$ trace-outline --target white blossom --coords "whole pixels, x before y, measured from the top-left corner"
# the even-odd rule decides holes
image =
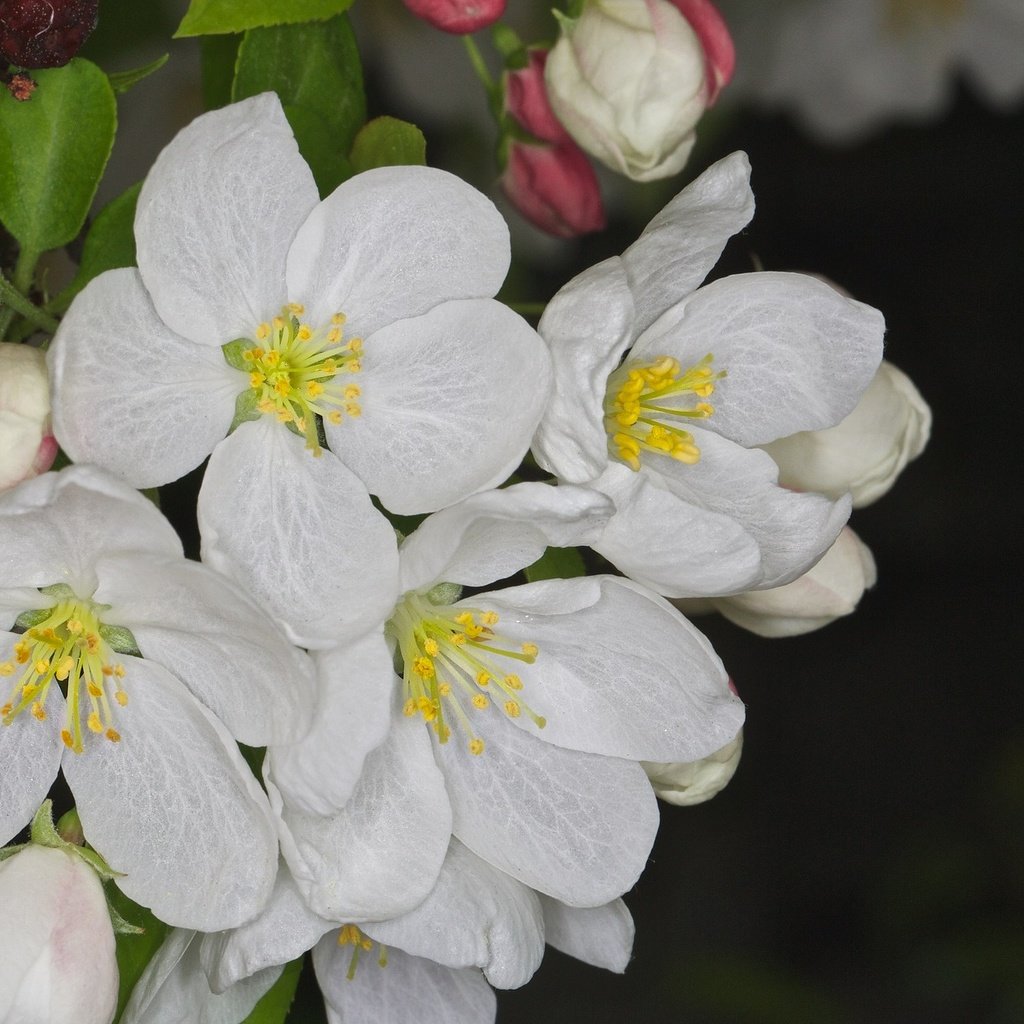
[[[45,358],[41,351],[24,344],[2,343],[0,347],[0,491],[48,470],[57,452],[57,444],[50,430],[50,400]]]
[[[61,769],[73,794],[86,836],[116,873],[120,889],[168,923],[213,930],[238,924],[255,915],[269,896],[278,862],[275,828],[266,797],[239,753],[236,740],[255,746],[298,739],[308,728],[312,711],[312,676],[307,660],[248,596],[207,567],[185,560],[176,532],[148,499],[94,467],[75,466],[31,480],[0,496],[0,682],[7,691],[0,713],[0,841],[8,841],[29,821]]]

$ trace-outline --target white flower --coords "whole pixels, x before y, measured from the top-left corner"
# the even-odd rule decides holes
[[[1,343],[0,348],[0,491],[49,469],[57,452],[57,444],[50,430],[50,404],[45,357],[41,351],[24,344]]]
[[[826,429],[799,433],[770,443],[764,447],[780,467],[780,483],[793,489],[818,491],[835,498],[850,491],[855,509],[870,504],[887,493],[908,463],[920,455],[929,440],[932,412],[909,377],[890,363],[884,360],[854,410],[836,426]]]
[[[405,915],[423,900],[433,887],[453,835],[479,858],[524,885],[573,906],[590,907],[609,902],[631,887],[643,869],[658,822],[655,800],[639,760],[694,760],[724,745],[742,725],[743,706],[728,690],[726,673],[706,640],[665,601],[620,576],[551,580],[457,599],[461,585],[482,589],[529,566],[549,546],[584,544],[610,515],[608,500],[583,488],[522,484],[474,497],[430,517],[402,544],[400,578],[389,621],[359,640],[319,654],[321,702],[312,732],[299,744],[271,747],[265,765],[271,802],[282,813],[282,852],[312,910],[330,920],[364,922]]]
[[[588,0],[577,20],[562,19],[562,34],[548,56],[545,73],[549,101],[557,117],[582,148],[615,171],[642,182],[673,175],[683,167],[695,141],[694,127],[709,103],[704,54],[695,30],[669,0]]]
[[[755,0],[719,0],[734,34],[739,54],[736,89],[769,107],[791,109],[812,134],[828,142],[853,142],[891,119],[920,120],[936,115],[950,102],[956,77],[961,72],[984,98],[997,107],[1007,107],[1024,96],[1024,6],[1016,0],[802,0],[782,6]]]
[[[709,800],[723,789],[733,777],[738,766],[742,749],[742,731],[735,738],[723,747],[704,758],[691,762],[661,763],[645,762],[643,766],[658,798],[675,806],[692,806]]]
[[[201,116],[177,136],[156,161],[140,194],[135,224],[139,269],[113,270],[97,278],[75,299],[51,347],[56,435],[73,460],[99,463],[138,488],[165,484],[210,458],[198,505],[204,560],[241,582],[264,601],[302,646],[322,645],[341,625],[355,634],[381,616],[398,567],[393,530],[371,504],[368,491],[397,513],[428,512],[503,481],[521,461],[549,390],[550,370],[545,347],[522,319],[492,298],[510,263],[507,228],[490,201],[451,174],[424,167],[384,167],[352,177],[322,202],[275,95],[265,94]],[[237,412],[248,420],[228,435]],[[317,438],[321,424],[329,450]]]
[[[731,621],[761,636],[768,637],[795,636],[818,629],[854,611],[865,591],[873,586],[877,579],[875,563],[870,550],[849,527],[844,527],[835,542],[818,562],[802,576],[784,586],[713,599],[709,603]]]
[[[174,529],[145,497],[93,467],[75,466],[31,480],[0,496],[0,678],[7,692],[0,713],[0,841],[8,841],[29,820],[61,769],[72,791],[87,838],[117,873],[120,889],[169,923],[213,929],[236,925],[256,914],[270,893],[277,862],[276,832],[266,798],[240,755],[235,739],[254,746],[297,739],[308,728],[312,706],[312,680],[306,656],[294,649],[268,617],[236,587],[203,565],[185,560]],[[20,616],[24,632],[11,632]]]
[[[7,1024],[111,1024],[117,1006],[118,978],[113,929],[103,890],[95,871],[73,852],[31,844],[0,864],[0,1019]]]
[[[879,312],[842,296],[820,280],[797,274],[755,273],[727,277],[698,288],[730,236],[750,220],[753,204],[745,155],[737,153],[712,166],[655,217],[632,247],[571,280],[550,302],[538,328],[552,349],[556,388],[533,445],[538,462],[563,481],[591,486],[614,498],[618,511],[592,546],[631,577],[670,597],[710,596],[781,585],[801,574],[831,545],[849,515],[849,498],[833,502],[817,494],[798,494],[777,485],[777,466],[758,446],[796,431],[831,427],[850,412],[873,375],[881,357],[883,322]]]

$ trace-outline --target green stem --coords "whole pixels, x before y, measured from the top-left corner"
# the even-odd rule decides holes
[[[475,72],[487,91],[489,96],[494,94],[496,85],[490,74],[480,50],[470,35],[463,35],[462,39],[470,61]]]
[[[9,307],[0,313],[0,338],[5,334],[15,313],[19,314],[38,328],[52,334],[56,331],[59,322],[27,299],[18,287],[9,283],[0,273],[0,303]]]

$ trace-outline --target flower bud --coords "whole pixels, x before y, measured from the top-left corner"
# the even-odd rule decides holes
[[[909,377],[890,363],[884,361],[853,411],[835,427],[823,430],[802,432],[773,442],[763,447],[780,466],[780,484],[793,489],[820,492],[835,498],[850,490],[855,508],[868,505],[887,493],[905,466],[922,452],[929,438],[931,419],[930,409]]]
[[[815,566],[802,576],[784,586],[711,600],[712,605],[728,619],[758,635],[766,637],[795,636],[815,630],[854,611],[866,589],[873,587],[877,577],[873,556],[868,548],[849,527],[844,527],[835,542]]]
[[[576,20],[562,19],[562,35],[552,50],[545,70],[548,92],[553,111],[579,145],[598,160],[635,180],[648,181],[670,176],[682,169],[695,141],[694,126],[732,68],[731,43],[724,45],[729,36],[710,4],[664,0],[589,0]],[[693,11],[700,27],[695,29],[680,10]],[[706,61],[702,33],[712,50],[712,58]]]
[[[23,344],[1,343],[0,348],[0,491],[46,471],[53,463],[58,447],[50,428],[50,409],[49,388],[45,358],[41,351]]]
[[[67,64],[77,52],[96,26],[98,13],[99,0],[15,0],[0,4],[0,56],[18,67],[29,68],[57,67]]]
[[[704,54],[706,66],[706,83],[708,92],[707,105],[711,106],[716,100],[722,88],[731,80],[735,65],[735,48],[727,27],[720,13],[709,0],[671,0],[694,30],[699,40]]]
[[[440,30],[455,34],[465,34],[475,32],[487,27],[501,18],[505,10],[507,0],[404,0],[405,6],[414,14]]]
[[[605,217],[598,181],[591,165],[554,115],[547,98],[544,77],[546,50],[531,50],[527,67],[507,73],[505,80],[505,110],[536,142],[512,136],[507,140],[506,165],[500,182],[504,193],[524,217],[540,229],[558,237],[573,237],[605,227]]]
[[[6,1024],[111,1024],[117,1006],[118,982],[114,934],[101,883],[94,870],[77,855],[61,849],[30,845],[0,864],[0,1020]]]
[[[731,742],[709,756],[694,762],[667,763],[641,762],[658,798],[668,803],[679,806],[691,806],[707,801],[723,789],[732,778],[739,763],[742,747],[742,730]]]

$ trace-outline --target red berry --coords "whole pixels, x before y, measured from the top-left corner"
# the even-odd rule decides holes
[[[96,25],[99,0],[0,0],[0,56],[16,66],[24,68],[56,67],[66,64],[74,56]]]

